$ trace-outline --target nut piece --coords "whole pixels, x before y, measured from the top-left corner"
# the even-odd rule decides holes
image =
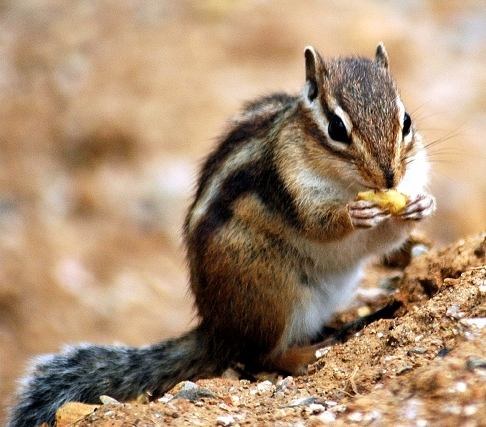
[[[408,200],[407,196],[393,189],[389,190],[371,190],[358,193],[356,200],[364,200],[376,203],[381,207],[389,210],[392,215],[398,215],[405,206]]]

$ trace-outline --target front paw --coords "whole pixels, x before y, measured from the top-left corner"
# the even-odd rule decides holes
[[[405,220],[417,221],[426,218],[434,212],[436,208],[435,198],[433,196],[425,194],[421,194],[409,198],[408,202],[404,208],[398,216],[402,219]]]
[[[377,203],[364,200],[360,200],[358,201],[353,201],[348,204],[348,210],[353,227],[358,228],[371,228],[376,226],[391,216],[388,210],[382,208]]]

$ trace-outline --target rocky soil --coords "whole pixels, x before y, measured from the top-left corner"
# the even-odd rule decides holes
[[[104,399],[106,403],[102,406],[68,405],[58,412],[58,426],[218,426],[266,425],[271,426],[442,426],[486,426],[486,234],[459,241],[443,251],[434,250],[414,259],[404,272],[391,272],[376,266],[371,268],[356,305],[336,321],[356,317],[356,313],[368,311],[387,302],[398,301],[403,304],[395,318],[375,321],[344,343],[324,348],[317,362],[310,367],[309,375],[295,378],[278,376],[271,373],[261,374],[256,382],[227,377],[197,381],[197,385],[182,383],[162,398],[152,403],[119,403]],[[380,279],[382,292],[374,292],[365,285]],[[390,286],[398,286],[391,292]]]

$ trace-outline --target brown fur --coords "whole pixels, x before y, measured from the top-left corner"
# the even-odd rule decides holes
[[[375,61],[355,57],[324,61],[313,48],[306,49],[306,85],[300,96],[277,94],[250,103],[234,120],[202,167],[194,200],[187,215],[184,230],[191,285],[200,321],[197,327],[182,337],[145,347],[87,346],[73,348],[39,361],[21,393],[21,401],[14,411],[9,427],[25,427],[53,421],[56,408],[69,400],[96,401],[100,393],[125,401],[147,392],[155,398],[179,381],[218,375],[233,362],[243,362],[249,369],[262,367],[298,374],[305,373],[318,346],[308,346],[320,333],[323,326],[340,305],[349,301],[359,278],[363,263],[372,255],[379,255],[398,248],[405,240],[411,223],[428,215],[433,210],[433,198],[424,195],[409,201],[409,212],[401,218],[393,218],[376,206],[354,201],[357,192],[365,189],[394,187],[401,182],[409,165],[416,166],[409,158],[422,151],[412,132],[406,144],[401,134],[405,120],[394,82],[388,72],[388,59],[384,47],[379,45]],[[409,179],[417,191],[422,191],[426,178]]]
[[[327,242],[341,239],[354,231],[347,206],[348,196],[344,194],[329,197],[322,203],[308,189],[304,191],[295,174],[304,169],[323,177],[361,174],[378,187],[387,187],[387,171],[393,170],[393,186],[403,175],[404,164],[394,164],[395,156],[391,156],[400,124],[397,118],[396,87],[387,70],[388,62],[384,48],[378,47],[377,62],[354,57],[325,62],[316,51],[306,51],[306,71],[308,80],[312,80],[314,95],[319,97],[325,115],[330,114],[329,98],[335,99],[353,118],[353,136],[362,140],[362,145],[338,146],[328,143],[328,139],[301,98],[278,94],[248,104],[203,166],[195,199],[187,216],[185,230],[191,274],[191,284],[201,320],[222,345],[231,348],[237,359],[255,361],[270,367],[300,372],[309,360],[308,350],[297,351],[285,337],[286,329],[299,301],[303,267],[307,262],[287,240],[298,234],[315,242]],[[253,143],[259,146],[240,163],[229,165],[238,154]],[[218,187],[217,193],[204,204],[202,200],[213,184]],[[202,208],[203,214],[196,220],[192,212]]]

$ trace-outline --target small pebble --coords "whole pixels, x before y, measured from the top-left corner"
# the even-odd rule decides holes
[[[412,370],[412,366],[408,365],[404,365],[400,367],[399,367],[396,372],[397,375],[400,375],[404,373]]]
[[[411,252],[412,257],[415,258],[420,256],[430,251],[430,248],[427,246],[423,244],[417,244],[412,247]]]
[[[329,422],[333,422],[336,420],[336,416],[334,413],[327,411],[320,413],[317,418],[321,421],[325,423]]]
[[[286,408],[295,407],[303,405],[309,405],[313,403],[317,400],[317,398],[313,396],[309,397],[308,397],[295,400],[286,405],[281,406],[280,408]]]
[[[181,385],[179,391],[175,394],[174,398],[179,398],[188,400],[192,402],[205,397],[212,398],[216,398],[213,392],[209,389],[205,387],[198,387],[195,383],[188,381],[184,381]]]
[[[457,382],[454,387],[457,392],[463,393],[467,391],[467,384],[464,382]]]
[[[273,385],[270,381],[267,380],[260,383],[258,383],[256,387],[259,392],[265,392],[270,391]]]
[[[348,418],[350,421],[361,422],[363,419],[363,414],[360,412],[352,412],[348,417]]]
[[[294,389],[295,388],[295,384],[294,379],[292,376],[288,376],[278,382],[274,394],[274,396],[279,393],[282,393],[290,389]]]
[[[474,357],[472,357],[467,360],[466,366],[469,371],[473,371],[476,369],[486,369],[486,359],[481,359]]]
[[[320,349],[316,350],[315,355],[317,360],[318,359],[322,357],[330,351],[331,347],[330,346]]]
[[[460,306],[456,304],[453,305],[447,308],[446,312],[446,316],[447,316],[454,319],[460,319],[464,317],[465,315],[465,313],[461,311],[460,310]]]
[[[109,410],[104,412],[103,417],[113,418],[115,414],[116,413],[112,410]]]
[[[167,403],[171,400],[172,400],[174,396],[172,394],[168,393],[162,397],[156,400],[160,403]]]
[[[414,347],[416,348],[411,348],[408,352],[409,356],[411,354],[424,354],[428,351],[424,348],[420,347]]]
[[[478,409],[478,405],[472,404],[468,405],[466,405],[463,410],[464,415],[468,416],[472,416],[476,414],[479,408]]]
[[[311,415],[313,415],[321,413],[325,411],[325,407],[324,406],[320,404],[312,403],[304,408],[304,411],[310,414]]]
[[[465,318],[460,320],[460,323],[465,326],[470,327],[474,327],[478,329],[483,329],[486,325],[486,317],[478,317],[476,318]]]
[[[231,416],[218,416],[216,420],[216,424],[218,425],[225,426],[230,426],[234,424],[235,424],[235,419]]]
[[[121,403],[117,400],[109,396],[105,395],[101,395],[99,398],[102,403],[105,404],[119,404]]]

